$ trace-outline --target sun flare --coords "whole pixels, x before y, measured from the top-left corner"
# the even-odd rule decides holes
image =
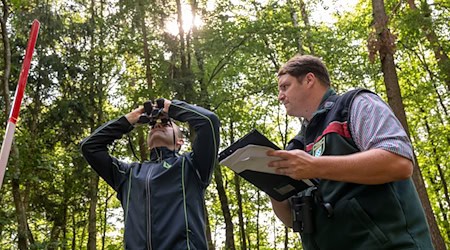
[[[198,15],[195,16],[195,20],[193,22],[193,17],[191,7],[190,5],[183,2],[181,8],[182,8],[183,30],[186,35],[190,30],[191,30],[193,25],[198,28],[202,26],[203,25],[203,21],[202,21],[200,16]],[[165,31],[166,31],[173,35],[179,35],[179,30],[178,28],[177,17],[175,13],[170,19],[165,22]]]

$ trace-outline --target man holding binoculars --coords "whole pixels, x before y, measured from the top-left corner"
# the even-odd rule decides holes
[[[154,105],[148,102],[145,107],[140,107],[117,119],[108,122],[100,127],[88,137],[81,142],[81,150],[87,161],[98,174],[115,190],[124,210],[125,234],[125,249],[207,249],[205,229],[204,197],[205,191],[211,180],[211,174],[216,163],[219,144],[219,128],[220,124],[217,116],[209,110],[180,101],[159,98]],[[137,162],[127,163],[109,155],[107,147],[125,134],[133,130],[134,125],[147,122],[151,128],[149,133],[147,142],[150,152],[150,160],[142,163]],[[184,142],[180,128],[172,121],[187,122],[195,132],[195,138],[192,144],[192,151],[179,155],[179,151]]]

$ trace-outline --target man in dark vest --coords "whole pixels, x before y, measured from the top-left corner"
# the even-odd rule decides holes
[[[296,179],[316,178],[320,180],[318,187],[307,190],[288,200],[281,202],[271,199],[275,214],[287,226],[297,228],[300,232],[304,249],[433,249],[429,231],[424,212],[411,178],[413,170],[413,152],[411,144],[405,131],[389,107],[375,94],[367,90],[357,89],[338,96],[330,86],[330,79],[326,67],[319,58],[306,55],[302,56],[298,55],[289,60],[278,72],[278,98],[284,105],[288,115],[302,119],[302,128],[299,134],[290,141],[287,150],[269,151],[267,155],[280,157],[281,160],[271,162],[269,166],[275,168],[277,173]]]

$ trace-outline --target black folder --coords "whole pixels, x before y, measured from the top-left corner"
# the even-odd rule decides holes
[[[276,174],[272,168],[269,168],[267,164],[271,161],[280,159],[276,157],[270,157],[265,154],[269,150],[281,150],[277,146],[257,130],[253,130],[231,145],[219,154],[219,160],[220,164],[228,167],[245,179],[277,201],[282,201],[290,197],[307,188],[314,186],[318,184],[318,180],[314,179],[295,180],[287,176]]]

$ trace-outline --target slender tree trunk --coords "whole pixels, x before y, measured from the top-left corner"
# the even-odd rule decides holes
[[[214,177],[216,184],[220,202],[225,222],[226,227],[225,244],[225,249],[230,250],[235,250],[233,227],[232,219],[229,207],[228,199],[223,184],[223,180],[221,170],[220,168],[215,168],[214,173]]]
[[[192,28],[192,45],[199,72],[199,74],[196,74],[197,78],[196,79],[200,86],[199,99],[202,100],[202,103],[206,108],[210,103],[209,99],[210,97],[208,93],[208,88],[205,78],[204,59],[202,51],[199,47],[201,43],[199,39],[198,30],[195,24],[195,20],[197,15],[198,2],[195,0],[190,0],[192,16],[193,17],[191,26]]]
[[[441,197],[440,190],[439,186],[440,186],[442,179],[445,184],[443,185],[445,194],[444,193],[445,198],[444,202],[447,202],[447,204],[450,204],[448,200],[448,195],[447,186],[445,179],[445,175],[439,171],[439,178],[436,177],[436,173],[432,172],[432,168],[427,168],[427,178],[433,188],[433,190],[436,194],[439,207],[440,211],[440,215],[442,215],[441,226],[443,226],[448,240],[450,237],[450,226],[447,216],[448,212],[448,208],[443,205],[443,200],[439,198]],[[436,147],[434,142],[432,142],[433,154],[435,157],[433,164],[437,164],[437,169],[442,168],[439,163],[439,159],[437,156]],[[427,130],[429,140],[431,137],[431,132],[426,115],[424,119],[425,126]],[[413,135],[415,141],[420,141],[416,133],[415,136]],[[421,107],[420,112],[425,114],[425,112]],[[439,215],[435,216],[439,219]]]
[[[180,50],[181,69],[183,73],[187,70],[186,53],[185,36],[185,32],[183,26],[183,12],[180,0],[176,0],[177,12],[177,17],[178,27],[179,33],[180,45],[179,52]]]
[[[138,5],[138,10],[140,14],[140,23],[143,40],[143,47],[146,72],[145,71],[148,91],[151,91],[153,87],[153,76],[151,68],[151,61],[148,42],[148,35],[146,21],[145,23],[146,17],[146,9],[144,5],[142,0],[139,0]]]
[[[32,231],[31,230],[28,223],[27,224],[27,234],[30,244],[30,245],[34,245],[35,243],[35,242]],[[25,207],[27,207],[26,205]]]
[[[287,3],[289,7],[290,11],[291,20],[292,20],[296,35],[296,41],[297,49],[298,53],[303,55],[304,53],[302,42],[302,40],[300,36],[301,32],[300,27],[298,20],[298,16],[297,12],[294,7],[291,1],[292,0],[287,0]]]
[[[73,210],[71,215],[72,221],[72,233],[73,237],[72,235],[71,249],[74,250],[76,249],[77,231],[77,225],[75,217],[75,213]]]
[[[18,224],[17,239],[18,237],[18,247],[20,250],[24,250],[28,249],[27,222],[26,210],[23,204],[22,195],[21,195],[19,178],[20,174],[18,167],[16,165],[18,162],[18,150],[17,145],[13,142],[11,149],[10,171],[15,171],[14,177],[11,180],[13,197],[16,211],[16,216]],[[9,7],[6,0],[2,0],[3,15],[1,19],[2,38],[4,51],[4,71],[2,91],[5,103],[5,117],[9,116],[11,104],[9,93],[9,82],[11,67],[11,52],[7,27],[6,27],[9,15]]]
[[[0,238],[1,240],[4,236],[3,233],[4,225],[5,227],[6,223],[0,223]],[[0,217],[5,218],[6,218],[6,214],[2,208],[4,207],[0,206]],[[0,204],[4,205],[3,200],[3,196],[4,195],[0,194]]]
[[[86,237],[86,228],[84,225],[82,229],[81,236],[79,238],[79,243],[78,245],[80,250],[83,250],[85,235]]]
[[[140,158],[141,162],[142,162],[148,159],[149,152],[148,147],[146,140],[146,137],[145,132],[146,132],[145,128],[147,128],[147,126],[143,126],[141,127],[136,129],[137,131],[137,132],[139,147]]]
[[[103,216],[104,216],[102,224],[102,230],[103,228],[102,235],[102,240],[101,249],[104,250],[106,245],[105,246],[106,241],[107,223],[108,216],[107,215],[108,211],[108,207],[109,201],[113,196],[115,194],[111,194],[110,196],[109,192],[110,188],[109,187],[105,187],[106,191],[105,198],[106,196],[104,207],[104,212]]]
[[[441,44],[438,37],[433,29],[433,22],[431,18],[432,13],[429,4],[425,1],[421,1],[421,8],[420,12],[416,5],[414,0],[408,0],[409,7],[414,11],[419,11],[422,17],[422,21],[418,23],[420,23],[420,28],[424,34],[429,43],[431,48],[433,51],[439,67],[443,80],[447,87],[447,89],[450,93],[450,60],[447,52]]]
[[[289,240],[288,236],[289,228],[285,226],[284,229],[284,248],[285,250],[289,250],[288,244]]]
[[[88,227],[88,235],[87,250],[96,250],[96,237],[97,233],[96,226],[96,211],[98,199],[97,195],[98,191],[98,187],[99,177],[94,171],[89,171],[89,177],[88,192],[87,197],[89,201]],[[95,46],[95,41],[94,43],[95,37],[94,33],[95,27],[95,1],[91,0],[91,32],[91,46],[92,50],[91,55],[91,60],[92,66],[95,62],[95,56],[93,50]],[[94,131],[95,127],[95,119],[91,125],[91,131]],[[95,97],[93,95],[91,102],[93,104],[96,102],[94,101]],[[92,68],[96,68],[93,65]]]
[[[260,243],[260,239],[259,234],[260,236],[259,230],[259,226],[260,210],[260,201],[261,203],[260,196],[260,192],[261,191],[257,190],[257,213],[256,232],[256,239],[257,237],[256,244],[258,250],[259,250]]]
[[[312,35],[311,34],[311,26],[309,20],[309,14],[307,10],[305,2],[303,0],[299,0],[300,5],[300,9],[303,22],[305,26],[306,32],[306,39],[305,39],[308,45],[309,51],[310,49],[310,54],[314,55],[315,53],[315,51],[310,39],[311,39]]]
[[[87,250],[93,250],[97,249],[97,216],[96,211],[98,203],[98,192],[99,176],[94,171],[90,171],[89,175],[88,194],[89,205],[88,224],[88,233]],[[102,56],[100,56],[98,62],[99,78],[97,79],[94,77],[92,86],[94,91],[92,97],[91,102],[95,110],[98,109],[97,114],[98,114],[97,121],[93,120],[91,126],[91,131],[94,131],[97,126],[102,123],[103,117],[102,107],[103,103],[103,92],[102,77],[103,71],[102,66]],[[93,71],[97,70],[95,50],[94,49],[98,46],[102,49],[102,24],[100,24],[99,39],[100,44],[96,45],[96,37],[95,33],[96,27],[96,19],[98,14],[102,19],[103,11],[103,1],[100,1],[100,8],[97,14],[95,8],[96,1],[95,0],[91,0],[90,10],[91,12],[91,49],[90,64]],[[98,102],[96,103],[95,94],[97,94]]]
[[[98,188],[99,178],[97,174],[95,172],[91,171],[90,175],[89,190],[88,194],[89,202],[89,208],[88,231],[88,241],[87,248],[90,250],[94,250],[97,248],[96,245],[96,238],[97,233],[96,222],[97,218],[96,211],[98,200]]]
[[[448,208],[444,204],[443,200],[438,197],[437,201],[439,206],[440,211],[441,211],[440,215],[442,216],[442,220],[440,220],[442,226],[446,236],[447,236],[447,239],[450,239],[450,224],[448,220],[448,211],[447,213]],[[435,187],[434,190],[438,195],[440,192],[439,188],[439,184],[440,180],[437,180],[431,177],[433,173],[429,173],[429,175],[428,179],[433,187]]]
[[[443,169],[440,163],[437,150],[437,143],[433,139],[429,139],[431,142],[434,159],[435,164],[438,171],[440,182],[442,186],[446,203],[450,205],[450,199],[448,186],[446,181],[446,177]],[[424,120],[426,131],[427,129],[428,138],[431,138],[431,126],[430,126],[428,121],[428,117],[425,115]],[[425,114],[426,114],[425,109],[424,111],[421,107],[420,109],[423,114]],[[443,211],[441,212],[445,213],[447,212]]]
[[[55,218],[52,229],[50,233],[50,243],[47,249],[52,250],[60,249],[60,244],[58,244],[58,238],[61,231],[63,221],[61,215],[57,214],[56,216],[55,214]]]
[[[68,218],[67,220],[68,212],[68,208],[69,198],[67,192],[68,188],[67,186],[68,182],[66,177],[65,175],[64,186],[64,194],[63,211],[63,215],[62,232],[62,248],[60,249],[66,250],[67,248],[67,236]]]
[[[18,248],[21,250],[26,250],[30,247],[28,247],[27,234],[27,219],[25,209],[22,200],[21,196],[19,180],[16,178],[12,178],[11,180],[14,202],[16,210],[16,214],[18,223]],[[17,152],[13,154],[17,155]]]
[[[196,95],[194,87],[194,76],[190,67],[190,63],[188,63],[188,57],[190,57],[189,47],[188,49],[187,42],[191,39],[187,34],[186,36],[183,26],[184,21],[183,18],[183,9],[181,4],[181,0],[176,0],[177,12],[177,17],[179,36],[179,45],[178,50],[181,64],[180,69],[181,74],[178,80],[181,83],[179,87],[181,87],[177,91],[180,96],[182,96],[182,99],[189,101],[189,100],[193,100],[198,98]]]
[[[205,204],[204,205],[205,214],[206,228],[206,236],[208,245],[208,249],[213,250],[215,249],[214,243],[212,239],[212,235],[210,222],[209,218],[208,209],[207,209]],[[202,202],[204,203],[206,202]]]
[[[235,173],[234,175],[235,189],[236,197],[238,205],[238,215],[239,223],[240,243],[241,247],[240,248],[241,250],[245,250],[247,249],[246,240],[245,223],[244,225],[243,212],[242,199],[240,183],[240,179],[239,175]],[[233,121],[231,121],[230,126],[230,144],[234,143],[235,142],[234,133],[234,125]]]
[[[9,113],[9,108],[11,104],[9,94],[9,81],[11,66],[11,54],[9,40],[7,32],[6,25],[9,14],[9,8],[6,2],[6,0],[2,0],[2,10],[3,14],[0,20],[3,48],[3,59],[4,63],[3,74],[1,85],[0,92],[5,102],[5,117],[8,117]],[[0,193],[0,215],[4,215],[3,211],[7,210],[3,208],[7,205],[3,202],[4,193]],[[2,237],[4,223],[0,223],[0,237]],[[4,181],[2,186],[6,186],[6,181]],[[3,124],[6,125],[7,121]]]
[[[3,48],[3,53],[4,65],[2,83],[2,94],[4,98],[5,104],[5,117],[8,117],[11,104],[9,93],[9,81],[11,70],[11,52],[9,40],[7,27],[6,27],[9,15],[9,7],[6,0],[2,0],[2,4],[3,14],[1,21],[2,36]],[[7,121],[5,124],[6,125]]]
[[[395,69],[394,56],[393,58],[394,50],[395,38],[390,32],[387,26],[388,22],[388,18],[386,14],[383,0],[372,0],[374,20],[374,24],[379,44],[379,53],[389,104],[409,136],[409,130],[399,87],[397,74]],[[421,201],[425,211],[426,216],[430,229],[432,239],[434,246],[437,250],[445,249],[445,244],[437,226],[421,173],[416,158],[415,160],[415,170],[413,174],[413,179]]]
[[[240,190],[241,189],[240,184],[240,179],[239,175],[235,173],[234,175],[235,187],[236,197],[238,205],[238,211],[239,227],[241,250],[247,250],[246,239],[245,225],[244,222],[243,215],[242,196]]]

